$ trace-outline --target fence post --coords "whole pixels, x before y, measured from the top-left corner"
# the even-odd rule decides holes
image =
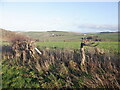
[[[86,63],[85,51],[84,47],[85,43],[83,42],[81,42],[80,48],[81,60],[81,65],[80,63],[81,69],[82,71],[87,73],[86,65],[85,61]]]

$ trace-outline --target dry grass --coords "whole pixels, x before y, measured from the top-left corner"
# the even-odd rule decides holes
[[[120,78],[119,80],[120,72],[120,65],[118,56],[112,55],[108,52],[102,50],[102,52],[98,49],[87,49],[85,53],[86,61],[86,66],[87,72],[83,72],[81,69],[80,62],[81,64],[81,57],[80,50],[76,49],[77,50],[67,50],[55,49],[51,49],[45,48],[47,49],[41,49],[42,55],[35,54],[35,56],[34,58],[29,60],[24,64],[20,61],[23,61],[19,59],[15,61],[14,59],[7,60],[8,64],[14,66],[14,65],[21,66],[25,66],[25,68],[30,69],[31,69],[37,73],[37,77],[40,82],[42,81],[38,78],[40,78],[39,73],[42,72],[43,78],[49,78],[43,80],[42,83],[38,83],[40,84],[40,87],[47,88],[70,88],[119,88],[120,90]]]

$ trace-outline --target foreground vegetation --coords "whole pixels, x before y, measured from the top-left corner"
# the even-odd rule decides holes
[[[109,52],[105,52],[105,51],[102,53],[93,49],[94,48],[87,49],[85,54],[86,58],[86,66],[87,72],[83,72],[81,69],[80,65],[81,59],[81,55],[79,49],[70,50],[64,49],[65,50],[57,49],[49,49],[45,48],[47,49],[41,49],[42,52],[44,52],[43,56],[37,56],[36,61],[34,62],[32,61],[24,65],[20,59],[16,60],[17,59],[2,60],[2,65],[3,71],[2,69],[3,88],[53,88],[51,89],[60,88],[119,88],[120,90],[119,80],[120,70],[119,72],[120,65],[118,56],[117,56],[114,54],[111,55]],[[39,63],[36,62],[38,61]]]

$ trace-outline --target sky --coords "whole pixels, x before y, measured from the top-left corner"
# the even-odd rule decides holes
[[[117,31],[118,29],[118,2],[1,2],[0,5],[0,28],[1,28],[13,31],[54,31],[52,30],[61,31],[80,32],[96,32],[113,31]]]

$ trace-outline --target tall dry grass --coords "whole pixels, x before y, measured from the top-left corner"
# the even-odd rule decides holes
[[[82,57],[79,49],[69,50],[65,49],[67,50],[44,48],[46,49],[41,49],[39,48],[43,55],[35,54],[34,58],[32,58],[24,63],[23,63],[21,59],[13,60],[15,59],[9,59],[7,60],[8,64],[13,66],[15,65],[20,66],[24,66],[28,69],[31,69],[38,73],[40,72],[44,72],[43,75],[44,79],[45,77],[48,78],[49,76],[50,80],[54,79],[51,82],[45,81],[41,84],[39,85],[42,87],[61,88],[119,88],[120,90],[120,78],[119,80],[120,72],[120,65],[118,56],[114,55],[113,54],[106,51],[104,51],[100,49],[87,48],[85,51],[85,56],[86,60],[85,64],[87,72],[83,72],[80,65]],[[41,81],[39,78],[40,78],[39,74],[37,74],[37,78]],[[65,82],[65,84],[61,84],[63,83],[61,82]],[[64,80],[61,81],[58,80]],[[51,87],[51,83],[52,85]]]

